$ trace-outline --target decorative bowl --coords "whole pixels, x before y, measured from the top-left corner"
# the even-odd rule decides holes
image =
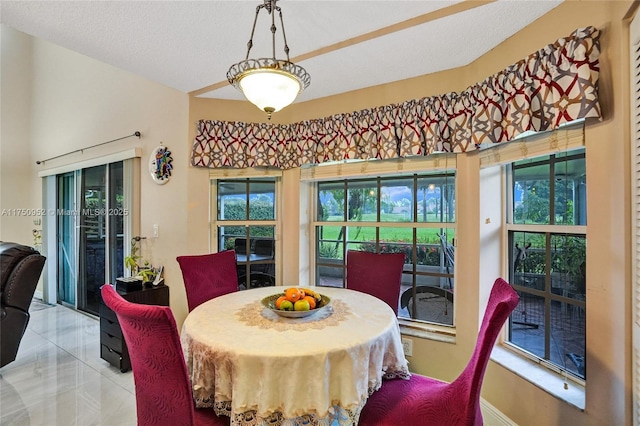
[[[327,295],[320,294],[321,298],[321,302],[313,309],[306,311],[289,311],[279,310],[275,308],[275,303],[278,298],[284,295],[284,293],[280,293],[269,296],[262,299],[262,304],[267,308],[278,315],[282,317],[291,318],[301,318],[313,315],[317,313],[325,310],[329,307],[331,300]]]

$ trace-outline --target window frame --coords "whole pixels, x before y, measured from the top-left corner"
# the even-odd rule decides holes
[[[220,226],[238,226],[245,227],[270,226],[274,227],[274,250],[275,286],[282,285],[282,249],[280,244],[282,223],[282,171],[278,169],[260,168],[246,169],[234,170],[238,173],[231,173],[226,169],[212,169],[209,174],[209,194],[210,198],[209,219],[209,248],[212,253],[220,251],[218,247],[220,236],[218,230]],[[239,181],[250,181],[254,179],[264,179],[267,178],[274,179],[275,188],[274,199],[274,220],[257,220],[248,218],[243,220],[218,220],[218,182],[226,180]],[[250,268],[253,262],[249,261],[246,267]]]
[[[486,203],[494,207],[497,196],[502,202],[494,214],[502,215],[499,229],[489,230],[490,233],[499,232],[500,236],[499,246],[494,248],[488,255],[499,260],[499,265],[487,265],[481,268],[481,277],[491,280],[497,272],[508,278],[509,268],[509,250],[506,226],[507,198],[511,196],[506,184],[506,164],[516,161],[585,147],[585,120],[578,120],[551,131],[524,134],[508,143],[481,145],[477,154],[481,175],[485,168],[488,175],[499,175],[502,183],[497,191],[488,191],[490,198],[485,198],[485,192],[481,181],[481,206]],[[585,382],[576,378],[562,373],[551,364],[531,356],[505,341],[507,324],[492,351],[491,359],[502,367],[558,399],[579,409],[585,409]],[[585,151],[585,161],[589,163],[589,152]]]
[[[329,179],[330,173],[323,173],[323,179],[315,182],[311,199],[314,200],[310,223],[310,240],[313,247],[310,259],[312,264],[310,268],[313,281],[317,281],[319,265],[317,261],[316,251],[319,243],[317,233],[318,226],[345,227],[370,227],[376,229],[376,251],[379,251],[379,228],[413,228],[412,247],[416,246],[417,231],[424,229],[434,229],[447,230],[447,237],[455,239],[456,225],[455,196],[457,184],[455,167],[449,167],[453,162],[447,160],[444,165],[430,170],[420,167],[410,171],[395,168],[395,173],[380,173],[365,175],[352,173],[344,174],[338,173],[334,179]],[[403,179],[411,179],[413,184],[413,196],[417,193],[416,183],[424,179],[435,178],[439,175],[449,175],[444,179],[450,179],[454,189],[454,206],[452,222],[438,222],[418,221],[417,212],[418,198],[414,196],[412,201],[413,217],[412,221],[402,222],[384,221],[380,220],[382,204],[379,202],[382,196],[380,189],[386,181],[395,181]],[[338,184],[343,183],[345,187],[345,198],[347,198],[346,181],[360,184],[365,183],[377,187],[376,221],[356,221],[345,218],[341,221],[322,221],[318,219],[318,185],[327,181]],[[407,317],[398,317],[399,322],[403,325],[403,333],[420,337],[431,337],[424,334],[425,332],[435,332],[438,340],[451,341],[451,337],[455,335],[455,305],[453,305],[452,320],[452,325],[412,319]],[[455,262],[450,272],[446,273],[435,273],[417,272],[417,264],[413,262],[409,264],[412,270],[405,269],[403,276],[411,275],[411,285],[410,289],[416,287],[417,276],[455,279]],[[346,272],[345,268],[346,246],[342,247],[342,262],[339,266],[343,268],[342,281],[342,286],[345,285]],[[340,172],[339,167],[336,171]]]
[[[541,292],[537,291],[528,291],[521,286],[513,284],[513,264],[514,256],[511,244],[513,232],[544,234],[548,245],[550,236],[556,236],[560,235],[585,237],[585,245],[588,239],[587,230],[587,225],[545,224],[536,224],[514,223],[514,200],[513,163],[522,160],[524,158],[513,158],[502,167],[505,175],[504,184],[505,197],[504,246],[504,254],[505,270],[516,290],[544,298],[546,307],[553,301],[575,305],[583,309],[586,324],[586,300],[580,302],[557,294],[552,294],[550,277],[545,277],[545,290]],[[504,347],[518,355],[562,376],[565,380],[569,379],[583,387],[586,385],[586,378],[581,377],[570,370],[544,357],[533,353],[511,341],[511,335],[513,323],[513,313],[508,320],[507,335],[503,342]],[[583,158],[586,164],[586,151],[583,146],[574,146],[568,149],[538,154],[527,158],[534,160],[536,164],[544,163],[549,164],[567,159]],[[545,330],[544,343],[546,353],[552,339],[549,313],[545,312],[544,326]],[[553,157],[557,154],[564,154],[563,160],[536,161],[546,156]],[[584,342],[586,356],[587,349],[586,328],[585,331]],[[535,145],[536,151],[540,150],[543,144],[540,142]],[[553,172],[553,167],[549,167],[549,177]],[[553,200],[550,204],[550,212],[553,212]],[[549,256],[548,251],[550,247],[545,247],[546,256]],[[582,149],[581,153],[575,150]],[[555,222],[552,217],[551,222]]]

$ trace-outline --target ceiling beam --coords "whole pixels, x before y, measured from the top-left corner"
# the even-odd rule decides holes
[[[488,0],[484,1],[472,0],[463,0],[462,2],[399,22],[367,33],[326,46],[291,58],[291,62],[297,63],[335,51],[391,34],[397,32],[460,13],[495,2],[496,0]],[[189,92],[189,96],[197,96],[225,87],[229,84],[227,79],[202,88]]]

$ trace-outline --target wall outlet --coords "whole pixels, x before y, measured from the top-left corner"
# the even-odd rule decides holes
[[[412,356],[412,351],[413,343],[412,339],[406,338],[402,338],[401,341],[402,341],[403,349],[405,356]]]

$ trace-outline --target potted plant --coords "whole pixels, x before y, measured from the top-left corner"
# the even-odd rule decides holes
[[[143,265],[138,267],[138,274],[142,280],[145,285],[150,285],[155,279],[157,273],[155,268],[146,260]]]
[[[139,265],[138,263],[141,258],[139,252],[139,248],[138,244],[140,240],[140,237],[133,237],[131,240],[131,247],[130,254],[124,258],[124,262],[125,266],[129,271],[130,276],[133,277],[137,275],[139,269]]]
[[[156,268],[147,260],[143,260],[141,255],[139,254],[140,250],[139,243],[142,237],[134,237],[131,241],[131,248],[130,255],[125,257],[124,260],[125,267],[129,270],[129,276],[136,278],[148,286],[152,284],[156,285],[161,281],[163,268],[160,266]]]

